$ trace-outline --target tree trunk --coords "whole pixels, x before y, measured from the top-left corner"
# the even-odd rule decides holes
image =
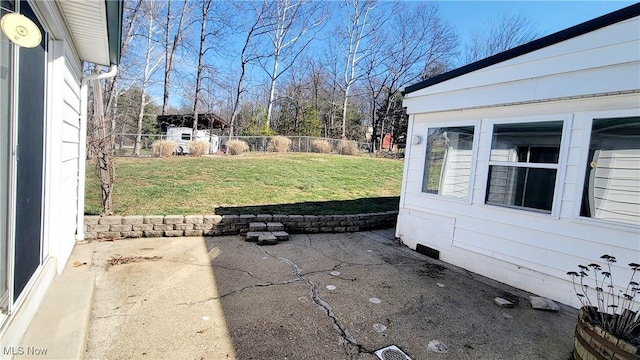
[[[202,11],[201,26],[198,61],[196,78],[195,95],[193,110],[193,114],[194,118],[193,123],[193,128],[192,139],[196,140],[197,132],[198,121],[199,111],[199,100],[201,88],[202,76],[204,65],[203,63],[204,59],[205,48],[206,32],[206,26],[207,14],[210,7],[211,1],[207,1],[202,3]]]
[[[184,1],[181,11],[175,35],[174,34],[172,45],[169,44],[169,40],[171,5],[171,0],[169,0],[167,6],[167,21],[165,37],[165,67],[164,88],[162,112],[162,116],[167,113],[169,105],[169,95],[171,79],[171,75],[173,70],[173,64],[175,57],[175,52],[182,35],[182,26],[188,1]]]
[[[149,14],[147,27],[148,31],[145,53],[145,57],[143,77],[142,81],[140,102],[137,123],[136,139],[134,143],[133,155],[139,157],[141,145],[142,125],[143,125],[145,102],[145,93],[153,71],[155,70],[156,66],[151,64],[151,57],[153,49],[152,39],[153,25],[153,17]]]
[[[349,88],[347,87],[345,91],[344,101],[343,102],[342,123],[342,130],[341,137],[343,140],[346,139],[346,122],[347,116],[348,96],[348,92]]]
[[[140,152],[141,139],[143,122],[144,116],[144,112],[145,96],[144,92],[140,92],[140,105],[138,114],[137,125],[136,137],[133,151],[133,155],[139,156]]]
[[[167,12],[165,26],[165,66],[164,83],[163,104],[161,114],[165,115],[168,109],[169,89],[170,80],[171,74],[171,63],[172,59],[173,51],[170,47],[169,38],[170,34],[171,14],[171,0],[167,0]]]
[[[270,81],[270,90],[268,107],[267,114],[266,122],[266,126],[269,130],[271,127],[271,122],[273,107],[275,100],[275,94],[276,80],[278,68],[278,54],[276,53],[273,66],[272,75]]]
[[[112,199],[113,175],[114,169],[112,159],[108,149],[110,143],[106,130],[106,123],[104,113],[103,94],[100,80],[94,80],[93,86],[94,124],[97,134],[97,138],[93,140],[92,146],[96,157],[96,165],[101,187],[101,202],[103,209],[103,214],[108,215],[112,213]],[[94,69],[94,74],[99,74],[101,70],[101,66],[97,65]]]

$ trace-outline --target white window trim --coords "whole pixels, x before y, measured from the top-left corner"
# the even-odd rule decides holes
[[[525,212],[558,219],[560,215],[563,186],[566,174],[566,166],[569,149],[570,137],[573,121],[573,113],[561,113],[557,114],[551,114],[513,117],[488,119],[483,119],[483,131],[486,131],[487,136],[486,157],[486,165],[482,168],[483,182],[481,186],[482,194],[482,205],[487,207],[504,209],[508,211],[519,212],[525,211]],[[491,161],[491,148],[493,141],[493,127],[497,124],[510,124],[540,122],[546,121],[562,121],[563,125],[560,143],[560,150],[557,164],[539,163],[524,163]],[[543,210],[531,209],[524,207],[491,204],[486,202],[486,194],[489,176],[489,167],[492,165],[503,165],[513,167],[543,168],[556,170],[556,177],[555,181],[551,212],[549,213]]]
[[[598,226],[619,230],[630,230],[637,233],[640,225],[637,225],[594,218],[580,216],[581,206],[581,201],[583,193],[583,186],[587,171],[584,169],[577,173],[575,190],[573,195],[574,203],[572,211],[572,218],[573,222]],[[586,165],[588,160],[588,151],[584,150],[589,148],[591,139],[591,132],[593,120],[597,118],[608,118],[627,117],[640,116],[640,107],[635,109],[613,110],[609,110],[585,112],[579,114],[583,118],[585,131],[580,143],[580,148],[583,149],[578,160],[578,164]]]
[[[477,160],[479,144],[478,143],[481,124],[481,120],[471,120],[469,121],[443,122],[429,123],[422,136],[424,136],[424,146],[422,150],[423,159],[421,168],[422,174],[421,183],[418,196],[426,198],[442,200],[467,204],[472,204],[474,185],[477,166]],[[467,195],[466,197],[458,197],[447,195],[436,194],[424,192],[423,188],[425,164],[426,164],[426,155],[428,135],[430,129],[446,127],[463,127],[465,126],[474,126],[474,131],[472,149],[471,165],[469,179]]]

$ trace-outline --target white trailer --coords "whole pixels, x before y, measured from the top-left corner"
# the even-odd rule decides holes
[[[188,127],[169,127],[167,130],[167,139],[175,142],[179,145],[176,152],[179,154],[188,154],[190,151],[187,143],[192,140],[200,141],[208,143],[209,147],[206,153],[212,154],[217,152],[219,147],[219,140],[217,135],[210,134],[209,130],[198,130],[195,139],[192,139],[193,129]]]

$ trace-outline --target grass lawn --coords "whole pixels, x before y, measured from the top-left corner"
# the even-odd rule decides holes
[[[114,213],[122,215],[223,214],[348,214],[397,210],[401,183],[403,162],[398,160],[381,159],[366,157],[312,154],[248,154],[243,156],[150,158],[116,158],[116,180],[113,197]],[[99,183],[92,164],[87,163],[85,214],[100,214]]]

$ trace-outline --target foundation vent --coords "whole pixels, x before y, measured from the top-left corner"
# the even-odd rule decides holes
[[[421,244],[417,244],[416,249],[417,252],[432,258],[434,259],[438,259],[439,261],[439,256],[440,252],[438,250],[425,246]]]

